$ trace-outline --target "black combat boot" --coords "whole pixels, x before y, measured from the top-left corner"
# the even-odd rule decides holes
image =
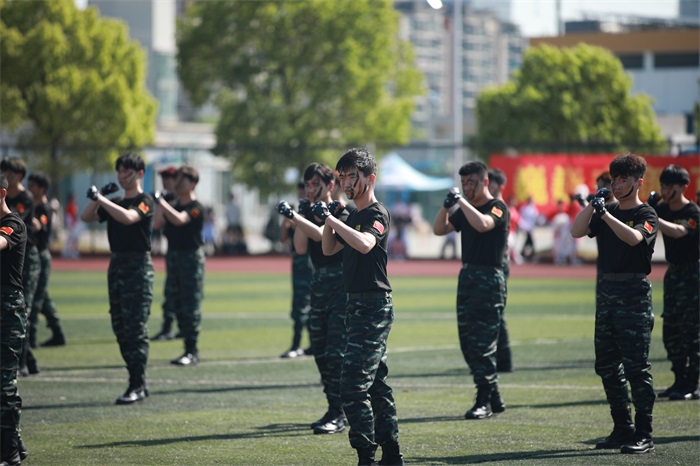
[[[346,419],[344,413],[342,412],[333,411],[333,412],[329,414],[329,417],[326,422],[315,426],[313,429],[314,434],[327,434],[342,433],[345,429],[345,425]]]
[[[376,447],[368,449],[357,449],[358,459],[358,466],[377,466],[377,463],[375,461],[375,457]]]
[[[698,389],[698,370],[689,370],[684,380],[686,382],[674,390],[669,394],[669,399],[674,401],[681,400],[700,399],[700,392]]]
[[[672,371],[675,377],[674,383],[663,391],[659,392],[657,396],[662,398],[665,397],[670,397],[671,394],[680,390],[686,385],[685,381],[686,377],[686,371],[685,364],[680,362],[672,362]]]
[[[19,447],[19,434],[14,430],[4,428],[0,434],[0,461],[4,464],[12,466],[21,465],[21,461]]]
[[[622,446],[620,450],[621,453],[634,454],[646,453],[653,452],[655,448],[652,437],[652,414],[644,414],[637,412],[635,416],[636,431],[631,442]]]
[[[27,333],[28,337],[28,343],[30,348],[35,349],[37,348],[36,335],[36,329],[32,328],[30,328]]]
[[[56,324],[50,326],[52,333],[52,337],[41,344],[42,348],[43,347],[65,346],[67,342],[65,336],[60,325]]]
[[[400,447],[398,441],[392,441],[382,445],[382,458],[377,465],[386,466],[404,466],[405,464],[403,458],[403,456],[400,452]]]
[[[476,402],[473,407],[464,414],[465,419],[484,419],[492,416],[493,413],[491,405],[491,395],[493,386],[489,384],[477,386]]]
[[[491,407],[493,413],[501,413],[505,411],[506,405],[500,393],[497,385],[494,385],[492,390],[490,399]]]
[[[635,426],[632,422],[631,412],[629,407],[627,408],[612,408],[611,413],[614,423],[614,428],[610,435],[603,440],[603,441],[596,444],[596,449],[618,449],[632,441],[635,433]]]

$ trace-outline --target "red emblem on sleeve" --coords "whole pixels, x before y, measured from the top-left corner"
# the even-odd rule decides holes
[[[147,214],[149,211],[150,210],[148,205],[144,202],[142,202],[138,205],[138,209],[144,214]]]
[[[649,223],[645,221],[643,227],[647,232],[651,234],[653,230],[653,228]]]
[[[693,229],[695,229],[697,226],[697,222],[693,219],[692,218],[688,220],[688,225]]]
[[[23,214],[26,209],[25,205],[20,203],[21,204],[17,204],[17,209],[18,213]]]
[[[374,224],[373,222],[373,227],[377,230],[378,230],[380,234],[383,234],[385,230],[384,226],[378,221],[375,220]]]
[[[15,231],[10,227],[5,226],[1,227],[0,226],[0,231],[8,236],[13,235],[11,234]]]
[[[491,213],[495,215],[496,217],[501,218],[503,214],[503,211],[495,206],[491,209]]]
[[[40,221],[43,225],[47,225],[48,223],[48,217],[44,214],[43,213],[40,217]]]
[[[195,218],[199,217],[200,213],[200,210],[197,208],[193,208],[191,212],[191,216],[194,218]]]

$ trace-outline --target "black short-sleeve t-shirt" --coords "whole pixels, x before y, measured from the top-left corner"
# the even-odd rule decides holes
[[[202,233],[204,222],[204,207],[199,201],[195,200],[182,206],[178,201],[172,207],[179,212],[186,211],[190,217],[191,221],[181,226],[176,226],[167,221],[167,217],[163,231],[168,241],[168,250],[195,250],[203,245],[203,240]]]
[[[44,251],[48,248],[52,226],[52,213],[50,207],[47,203],[41,203],[35,206],[34,216],[39,222],[41,226],[40,230],[34,232],[37,246],[40,251]]]
[[[22,283],[26,244],[27,240],[27,227],[17,212],[11,212],[0,219],[0,236],[3,236],[8,242],[8,247],[0,251],[0,290],[11,287],[17,289],[23,289]]]
[[[461,208],[457,209],[448,217],[456,232],[461,232],[462,262],[466,264],[485,266],[491,266],[501,268],[503,264],[503,259],[506,249],[509,224],[509,211],[504,202],[499,199],[492,199],[483,205],[475,208],[482,214],[492,217],[495,224],[494,228],[486,232],[479,232],[470,224]]]
[[[148,193],[141,193],[134,197],[115,200],[114,202],[127,210],[134,210],[140,215],[140,221],[130,225],[125,225],[115,220],[102,208],[98,208],[98,215],[101,222],[107,221],[108,238],[110,246],[112,252],[151,252],[151,231],[153,220],[154,200]]]
[[[33,226],[32,228],[35,206],[34,201],[31,195],[26,190],[21,192],[16,196],[12,198],[6,196],[6,205],[13,211],[19,214],[20,217],[24,222],[27,228],[27,243],[30,245],[36,245],[36,239],[33,233]]]
[[[606,205],[609,214],[628,226],[640,232],[644,239],[635,246],[631,246],[619,239],[610,227],[597,215],[593,215],[589,225],[590,237],[597,237],[598,247],[598,264],[600,273],[642,273],[649,274],[651,270],[651,257],[653,253],[658,229],[658,216],[652,207],[645,203],[631,209],[621,210],[617,201]]]
[[[331,256],[324,255],[321,241],[315,241],[309,238],[307,248],[312,264],[316,269],[342,263],[343,259],[343,252],[341,251]],[[335,216],[344,223],[346,223],[349,213],[347,208],[345,208]],[[323,224],[311,213],[308,213],[305,218],[314,224],[319,226]]]
[[[699,236],[700,212],[700,206],[690,201],[679,210],[674,211],[665,203],[660,203],[656,209],[657,213],[660,218],[669,222],[682,225],[688,233],[684,236],[679,238],[673,238],[667,235],[662,234],[665,248],[665,256],[668,263],[673,264],[691,263],[700,261],[700,240]]]
[[[337,240],[345,245],[343,249],[343,278],[346,292],[351,293],[363,292],[384,291],[391,292],[391,287],[387,274],[387,249],[390,219],[389,212],[381,203],[377,202],[361,210],[352,210],[347,218],[346,225],[360,232],[368,232],[376,237],[376,243],[374,248],[366,254],[361,253],[352,247],[346,244],[342,237],[336,234]]]

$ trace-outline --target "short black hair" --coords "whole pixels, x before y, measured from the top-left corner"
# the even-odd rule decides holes
[[[642,178],[646,171],[646,161],[640,156],[628,152],[617,156],[610,164],[610,174],[613,179],[622,176],[631,176],[638,180]]]
[[[42,172],[34,172],[28,177],[28,181],[33,183],[43,189],[48,190],[50,184],[50,180],[48,176]]]
[[[9,185],[7,179],[2,171],[0,171],[0,189],[7,189]]]
[[[312,163],[305,169],[303,177],[304,181],[310,181],[316,174],[327,186],[330,182],[335,180],[335,175],[332,168],[326,164],[316,163]]]
[[[612,183],[612,179],[609,171],[606,171],[602,173],[596,178],[596,182],[601,181],[606,185],[608,185],[608,186]]]
[[[376,161],[367,148],[352,148],[345,153],[338,161],[335,168],[340,173],[352,168],[356,168],[366,176],[369,176],[376,173]]]
[[[189,166],[181,166],[176,173],[182,174],[182,176],[186,177],[196,184],[199,180],[199,176],[198,172],[195,167]]]
[[[488,168],[484,162],[480,161],[472,161],[463,165],[459,170],[459,176],[467,176],[473,174],[477,174],[481,178],[485,177],[488,172]]]
[[[23,160],[17,157],[9,157],[3,159],[0,163],[0,171],[6,172],[10,171],[11,172],[20,174],[24,177],[27,171],[26,166]]]
[[[660,176],[660,183],[667,185],[673,185],[677,184],[682,186],[686,186],[690,184],[690,177],[688,171],[684,168],[677,165],[671,164],[664,168]]]
[[[504,186],[507,182],[507,178],[504,172],[497,168],[493,168],[488,170],[488,178],[490,182],[494,182],[500,187]]]
[[[120,167],[127,169],[132,169],[136,171],[140,171],[145,169],[145,164],[142,158],[137,154],[133,152],[127,152],[118,158],[115,164],[115,170],[119,171]]]

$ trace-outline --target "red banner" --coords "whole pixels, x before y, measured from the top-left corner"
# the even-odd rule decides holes
[[[509,200],[513,196],[519,206],[531,196],[542,213],[555,211],[557,200],[568,201],[571,194],[580,191],[584,185],[590,193],[595,191],[596,179],[600,174],[608,170],[610,162],[618,154],[598,155],[567,155],[563,154],[533,155],[524,154],[515,156],[501,155],[491,155],[489,167],[501,169],[507,175],[507,183],[503,193],[504,199]],[[674,164],[684,167],[690,174],[690,184],[685,194],[689,199],[696,201],[696,193],[700,188],[700,155],[674,157],[664,156],[646,156],[647,168],[643,184],[640,190],[640,199],[645,202],[651,191],[660,191],[659,178],[662,171],[667,165]]]

